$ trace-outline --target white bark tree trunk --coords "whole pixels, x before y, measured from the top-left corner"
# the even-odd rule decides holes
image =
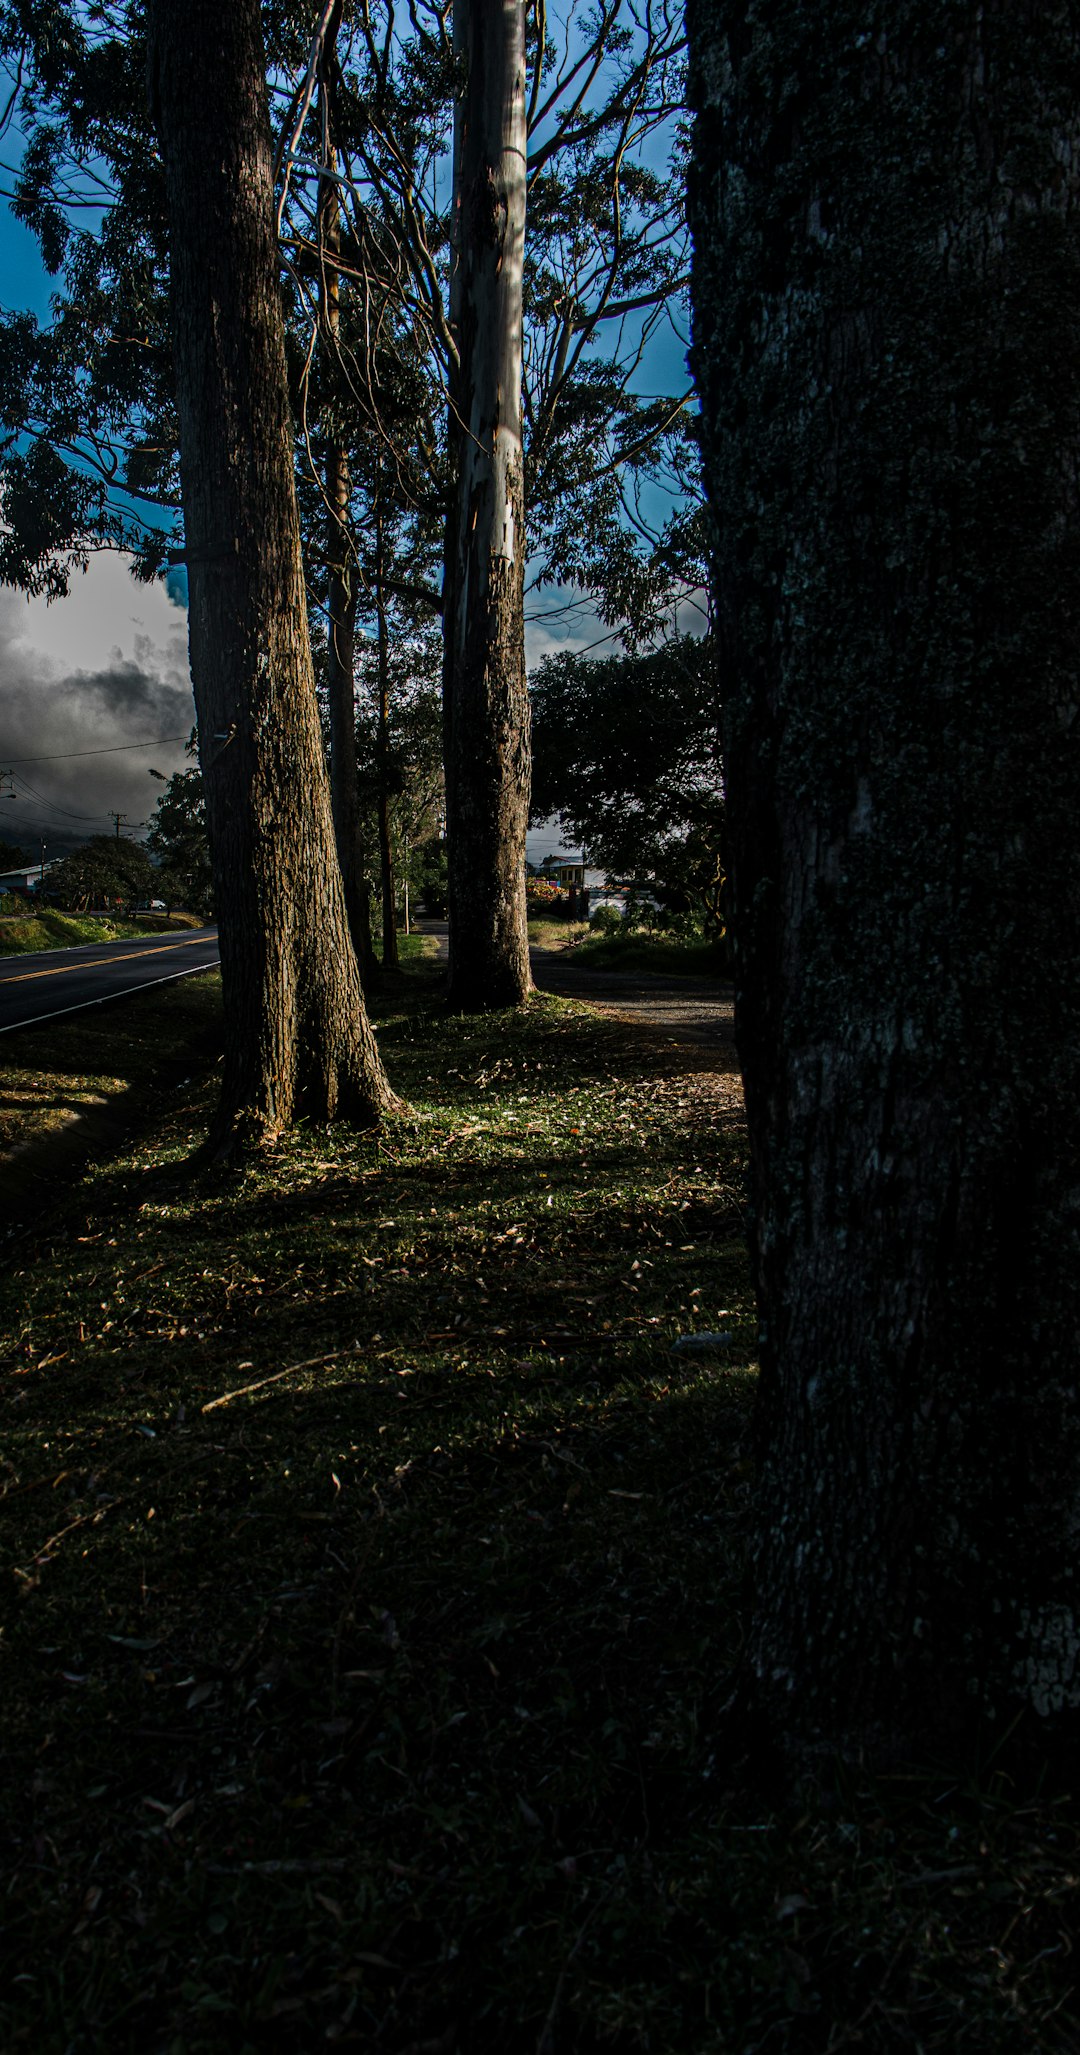
[[[456,0],[453,35],[465,82],[456,112],[454,235],[451,316],[458,357],[451,373],[450,434],[454,479],[448,520],[444,600],[444,670],[450,937],[450,1004],[468,1009],[519,1003],[531,990],[524,887],[525,836],[529,795],[529,715],[524,660],[525,523],[521,403],[523,324],[522,298],[526,185],[525,38],[523,0]]]

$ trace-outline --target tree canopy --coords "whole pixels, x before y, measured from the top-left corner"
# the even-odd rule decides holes
[[[616,874],[651,875],[669,895],[689,898],[713,929],[723,926],[723,796],[721,775],[719,687],[713,641],[683,636],[648,655],[593,658],[566,653],[545,657],[533,677],[533,818],[555,817],[586,848],[589,859]]]
[[[150,896],[154,878],[153,867],[144,844],[125,837],[102,835],[94,838],[50,868],[47,875],[47,895],[66,908],[74,910],[90,909],[120,902],[127,906]]]

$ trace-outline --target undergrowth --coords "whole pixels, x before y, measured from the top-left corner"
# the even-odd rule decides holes
[[[631,929],[625,932],[603,932],[589,935],[574,947],[573,960],[589,967],[666,975],[729,976],[720,946],[707,940],[665,936],[660,932]]]
[[[850,1780],[828,1806],[769,1804],[719,1738],[724,1681],[738,1657],[755,1338],[743,1242],[743,1140],[737,1077],[714,1053],[650,1043],[552,999],[507,1016],[446,1021],[421,970],[380,1002],[380,1046],[413,1114],[375,1139],[310,1129],[243,1173],[194,1180],[186,1162],[205,1123],[212,1080],[173,1094],[150,1134],[96,1171],[10,1258],[3,1384],[5,1918],[0,2043],[40,2054],[305,2051],[326,2044],[385,2051],[748,2055],[848,2049],[1076,2050],[1070,1967],[1077,1849],[1069,1805],[1022,1803],[1001,1775]],[[728,1336],[700,1353],[671,1346],[692,1331]]]
[[[185,913],[150,913],[129,919],[83,914],[65,913],[53,908],[44,907],[18,919],[6,919],[0,923],[0,957],[75,947],[88,943],[101,943],[153,934],[192,930],[204,925],[196,916]]]

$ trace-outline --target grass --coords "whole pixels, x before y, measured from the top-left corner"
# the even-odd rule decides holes
[[[397,944],[399,963],[406,967],[437,959],[440,953],[437,939],[430,934],[413,932],[409,934],[399,933],[397,937]]]
[[[3,1036],[3,1072],[0,1081],[0,1216],[22,1210],[39,1157],[27,1154],[63,1133],[72,1135],[92,1117],[95,1143],[135,1120],[150,1100],[159,1100],[200,1058],[200,1052],[219,1043],[220,993],[216,972],[145,993],[134,1013],[99,1007]],[[42,1157],[39,1166],[48,1173],[48,1157]]]
[[[661,975],[720,976],[725,974],[721,953],[714,944],[705,940],[688,941],[635,929],[625,933],[591,934],[574,948],[574,963],[607,970],[622,970]]]
[[[150,913],[131,920],[64,913],[52,908],[44,908],[28,918],[0,920],[0,956],[74,947],[87,943],[99,943],[151,934],[190,930],[204,925],[196,916],[185,913]]]
[[[44,2055],[93,2051],[305,2051],[327,2043],[388,2053],[749,2055],[848,2049],[1076,2052],[1070,1967],[1077,1889],[1076,1811],[1063,1801],[1022,1802],[1001,1774],[850,1779],[831,1806],[770,1807],[716,1741],[722,1679],[739,1652],[755,1335],[742,1235],[743,1139],[737,1078],[715,1055],[648,1042],[559,1001],[537,999],[525,1013],[449,1022],[434,1007],[435,980],[422,964],[380,1003],[379,1042],[413,1115],[375,1139],[310,1129],[243,1174],[193,1181],[185,1162],[206,1117],[210,1077],[164,1094],[153,1124],[21,1239],[7,1265],[0,1531],[9,1569],[3,1631],[6,1908],[0,2044]],[[132,1003],[129,1038],[151,1045],[189,985]],[[679,1331],[722,1328],[731,1344],[713,1355],[672,1354]]]
[[[588,934],[587,923],[545,918],[531,914],[528,921],[528,937],[530,945],[547,950],[564,950],[579,944]]]

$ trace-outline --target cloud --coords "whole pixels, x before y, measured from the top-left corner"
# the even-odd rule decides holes
[[[11,770],[0,805],[0,836],[35,850],[43,838],[54,852],[111,828],[110,814],[120,811],[132,831],[149,816],[161,788],[148,774],[150,765],[167,775],[188,763],[183,745],[195,720],[187,658],[187,616],[162,587],[136,585],[123,559],[100,555],[73,584],[69,597],[51,605],[0,589],[0,771]]]

